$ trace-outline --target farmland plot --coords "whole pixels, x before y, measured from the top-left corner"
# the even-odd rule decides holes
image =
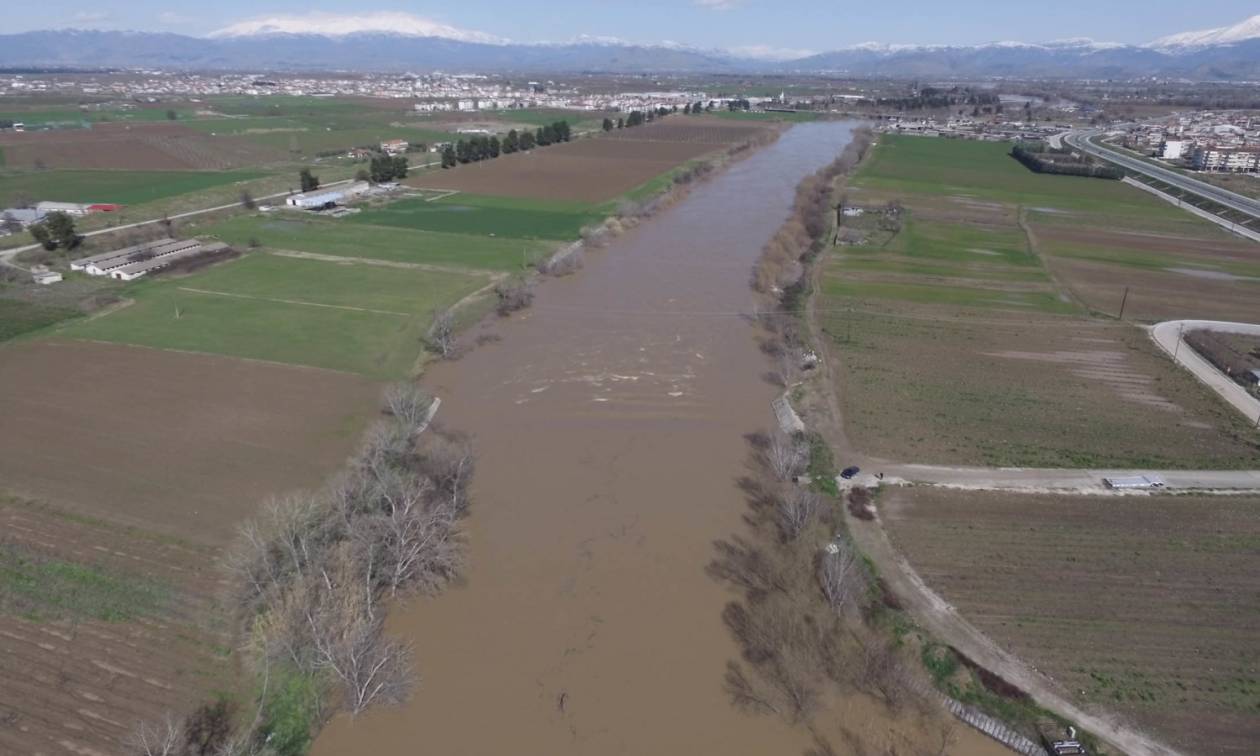
[[[220,589],[217,552],[201,546],[111,525],[0,495],[0,671],[0,752],[15,754],[124,754],[139,721],[161,722],[169,711],[182,714],[218,693],[230,696],[234,686],[234,668],[229,656],[232,643],[227,618],[214,600]]]
[[[689,122],[678,116],[662,122],[506,156],[483,162],[464,165],[429,176],[416,177],[407,183],[425,188],[450,189],[472,193],[537,199],[602,202],[616,198],[682,163],[742,141],[757,133],[764,133],[764,128],[710,126],[704,119]]]
[[[838,394],[849,431],[860,448],[886,458],[926,463],[1069,467],[1252,467],[1260,458],[1259,438],[1240,417],[1159,353],[1141,330],[1096,313],[1118,311],[1124,288],[1102,274],[1073,275],[1071,265],[1112,265],[1134,283],[1146,275],[1197,280],[1168,268],[1246,275],[1255,264],[1237,244],[1192,219],[1154,216],[1147,197],[1113,181],[1032,174],[1006,155],[1003,145],[887,136],[847,189],[847,204],[866,209],[863,217],[844,220],[851,243],[829,251],[819,292],[819,317],[839,359]],[[1208,290],[1193,286],[1155,291],[1166,313],[1258,313],[1248,282],[1230,280]],[[1176,230],[1164,243],[1185,253],[1139,249],[1138,227]],[[1137,297],[1139,312],[1151,312],[1151,291]]]
[[[1051,677],[1082,705],[1122,712],[1188,753],[1252,754],[1260,733],[1260,500],[1253,497],[1064,497],[916,490],[892,492],[882,506],[884,522],[894,541],[925,581],[989,636]]]
[[[0,145],[5,151],[7,169],[133,170],[224,170],[265,164],[283,158],[283,154],[239,139],[214,137],[178,124],[145,123],[141,124],[103,124],[90,129],[0,134]]]
[[[349,374],[217,357],[99,343],[46,341],[0,346],[0,416],[20,433],[0,433],[0,487],[95,517],[218,544],[230,538],[238,522],[255,511],[264,497],[314,485],[345,459],[376,402],[378,388],[368,380]]]
[[[489,282],[486,276],[361,264],[351,260],[302,259],[259,253],[185,278],[146,281],[129,290],[136,303],[94,320],[69,324],[62,333],[69,337],[225,355],[353,372],[383,380],[409,376],[423,349],[423,337],[435,310],[447,307]]]

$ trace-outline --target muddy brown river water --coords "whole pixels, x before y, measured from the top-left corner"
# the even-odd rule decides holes
[[[768,367],[742,314],[752,309],[749,273],[761,247],[786,217],[797,182],[838,155],[851,136],[847,123],[798,124],[779,139],[696,189],[680,203],[590,256],[579,275],[544,283],[531,310],[493,328],[503,339],[429,371],[424,383],[443,399],[440,421],[475,435],[479,456],[469,528],[467,579],[436,599],[418,599],[393,608],[388,629],[415,643],[421,682],[409,704],[331,723],[316,743],[315,754],[799,754],[810,743],[805,733],[771,717],[749,715],[732,708],[722,688],[724,665],[738,654],[719,616],[729,594],[703,573],[715,540],[739,529],[745,504],[736,484],[747,454],[742,435],[773,423],[769,404],[776,391],[760,378]],[[870,700],[856,695],[838,703],[833,715],[884,753],[919,723],[889,720]],[[958,731],[955,753],[1002,752],[969,732]]]

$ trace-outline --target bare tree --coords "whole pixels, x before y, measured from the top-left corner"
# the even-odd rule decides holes
[[[379,545],[383,583],[393,596],[401,589],[431,590],[439,587],[456,574],[461,564],[461,556],[456,540],[456,523],[455,504],[445,497],[433,498],[434,486],[430,481],[407,473],[394,472],[378,482],[379,516],[364,527],[369,531],[380,531],[370,541]]]
[[[476,458],[475,450],[470,440],[463,435],[447,432],[427,433],[418,453],[418,467],[435,485],[439,494],[450,502],[454,516],[461,517],[467,509],[467,486],[473,474]]]
[[[183,748],[183,731],[178,720],[171,713],[167,713],[163,720],[157,723],[147,722],[140,722],[128,740],[128,746],[141,756],[176,756]]]
[[[341,683],[344,706],[355,716],[375,703],[401,703],[410,693],[411,650],[408,645],[384,636],[383,619],[374,609],[369,564],[355,559],[349,549],[341,549],[328,567],[312,580],[314,587],[308,587],[309,594],[303,602],[303,612],[311,648],[313,668],[328,672]],[[358,573],[368,571],[367,579],[362,579]]]
[[[838,613],[842,613],[860,598],[866,587],[861,563],[857,556],[856,549],[845,539],[836,539],[827,546],[819,556],[817,573],[818,581],[824,597],[831,608]]]
[[[385,409],[401,423],[414,430],[418,430],[428,417],[427,413],[432,403],[433,399],[412,382],[400,382],[391,385],[386,389],[384,395]]]
[[[735,661],[728,661],[724,675],[723,686],[735,706],[750,711],[761,713],[781,713],[774,702],[772,694],[761,689],[745,672],[744,668]]]
[[[768,443],[763,450],[765,463],[778,479],[784,481],[789,481],[805,469],[808,458],[807,449],[804,444],[779,432],[771,435]]]
[[[499,300],[495,311],[502,317],[506,317],[517,311],[527,308],[533,303],[534,291],[528,281],[518,279],[497,284],[494,290]]]
[[[814,521],[821,506],[821,499],[816,493],[799,487],[793,487],[778,498],[776,512],[780,530],[785,540],[790,541],[796,540],[807,527]]]
[[[436,312],[428,334],[428,341],[431,349],[447,360],[455,355],[457,347],[453,313],[448,308]]]
[[[886,705],[894,711],[900,708],[910,688],[910,682],[908,674],[897,655],[895,647],[892,642],[882,638],[869,638],[864,642],[860,678],[860,683],[867,690],[883,699]]]

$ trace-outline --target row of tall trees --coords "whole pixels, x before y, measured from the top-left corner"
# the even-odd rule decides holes
[[[443,168],[451,168],[459,164],[497,158],[502,154],[509,154],[521,151],[530,151],[536,147],[571,141],[572,132],[568,121],[561,120],[540,127],[532,131],[511,129],[501,141],[497,136],[474,136],[468,139],[460,139],[453,145],[449,145],[443,150],[441,164]]]

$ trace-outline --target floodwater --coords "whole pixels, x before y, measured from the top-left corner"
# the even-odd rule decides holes
[[[761,247],[786,217],[799,180],[835,157],[851,137],[847,123],[798,124],[777,141],[698,187],[680,203],[591,255],[580,274],[543,284],[532,309],[493,328],[503,339],[431,370],[424,383],[443,399],[440,421],[475,436],[479,457],[470,519],[467,580],[436,599],[414,600],[393,608],[388,629],[414,642],[421,683],[407,705],[331,722],[316,744],[315,754],[771,754],[800,754],[809,742],[805,734],[774,718],[734,710],[722,689],[723,666],[738,653],[719,616],[730,595],[703,573],[715,540],[739,530],[745,504],[735,481],[745,472],[745,433],[771,426],[774,389],[760,378],[769,368],[742,313],[751,311],[750,271]],[[895,726],[866,698],[855,696],[834,713],[854,731],[869,731],[879,753],[898,741]],[[960,732],[966,753],[991,752],[990,744]]]

